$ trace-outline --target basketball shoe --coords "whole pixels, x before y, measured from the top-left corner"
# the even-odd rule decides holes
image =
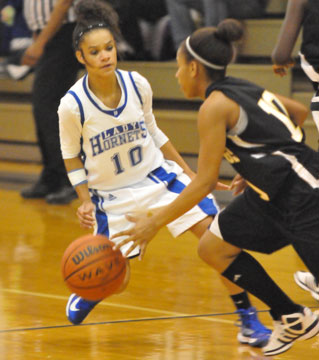
[[[282,353],[286,351],[293,345],[294,341],[299,340],[306,340],[311,338],[315,336],[319,331],[319,321],[318,316],[311,312],[310,308],[304,307],[302,312],[292,313],[294,314],[283,315],[279,321],[274,321],[274,329],[272,333],[269,341],[267,345],[263,347],[263,351],[264,355],[268,356],[275,355]]]
[[[90,312],[100,301],[89,301],[84,299],[80,297],[75,294],[72,294],[69,298],[66,308],[66,315],[71,323],[75,325],[82,323],[82,322]]]
[[[271,330],[267,329],[258,319],[256,310],[253,306],[248,309],[240,309],[235,312],[240,316],[238,324],[241,328],[237,336],[238,341],[243,344],[247,344],[254,347],[261,347],[265,346],[268,342],[269,338],[270,338]]]
[[[309,291],[315,299],[319,301],[319,285],[318,283],[314,277],[310,272],[301,271],[297,271],[294,275],[295,282],[303,289]]]

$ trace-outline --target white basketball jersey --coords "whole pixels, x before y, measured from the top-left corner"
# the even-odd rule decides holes
[[[59,108],[60,134],[62,155],[64,159],[73,158],[82,155],[84,166],[86,170],[89,188],[101,190],[109,190],[129,186],[142,180],[153,170],[161,166],[164,160],[163,155],[159,148],[168,141],[167,137],[158,129],[152,111],[152,90],[146,79],[136,72],[131,73],[117,69],[116,74],[122,90],[122,96],[119,104],[116,109],[107,108],[93,93],[89,88],[87,75],[76,82],[62,99]]]

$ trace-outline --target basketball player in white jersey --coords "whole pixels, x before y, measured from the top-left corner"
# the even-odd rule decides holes
[[[94,234],[103,234],[109,237],[132,226],[124,214],[159,208],[172,202],[190,181],[193,173],[162,131],[157,126],[152,110],[152,90],[147,80],[136,72],[128,72],[117,69],[117,55],[115,38],[119,35],[114,11],[104,2],[97,0],[81,0],[76,7],[78,20],[74,33],[74,44],[77,58],[86,68],[87,74],[79,80],[75,84],[61,100],[59,108],[60,134],[62,153],[71,183],[75,188],[82,203],[77,212],[81,225],[87,228],[94,228]],[[238,310],[242,324],[238,337],[239,341],[254,346],[263,346],[268,340],[270,331],[260,323],[246,293],[240,288],[224,279],[225,283]],[[175,237],[190,229],[199,238],[205,231],[219,209],[213,197],[211,194],[184,215],[168,225],[170,231]],[[80,324],[98,302],[91,302],[72,294],[67,305],[67,316],[72,323]],[[143,255],[145,248],[137,248],[127,255],[127,259]],[[124,290],[129,280],[129,261],[127,260],[127,275],[120,292]],[[131,245],[128,244],[121,249],[124,254]]]

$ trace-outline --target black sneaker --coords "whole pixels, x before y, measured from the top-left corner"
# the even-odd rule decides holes
[[[77,194],[73,187],[71,186],[64,186],[52,193],[48,194],[45,198],[47,203],[52,204],[68,204],[72,201],[77,198]]]
[[[48,185],[47,184],[40,181],[38,181],[38,182],[30,187],[23,190],[22,190],[20,194],[23,198],[28,199],[35,199],[44,198],[49,194],[52,192],[52,188]]]

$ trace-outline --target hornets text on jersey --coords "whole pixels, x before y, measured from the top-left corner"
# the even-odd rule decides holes
[[[80,79],[75,84],[62,99],[59,107],[60,133],[62,154],[64,159],[74,158],[81,154],[87,174],[89,188],[100,190],[110,190],[132,185],[142,180],[153,170],[161,166],[164,160],[160,147],[169,140],[157,126],[152,110],[152,92],[148,81],[138,73],[117,70],[116,75],[122,91],[122,97],[116,109],[107,108],[94,94],[89,88],[87,75]]]

